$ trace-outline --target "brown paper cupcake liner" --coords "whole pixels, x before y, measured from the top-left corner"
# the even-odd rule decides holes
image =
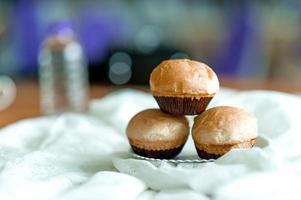
[[[255,144],[255,139],[251,139],[251,140],[246,142],[230,145],[210,145],[213,147],[206,147],[211,151],[210,153],[204,150],[199,148],[196,145],[196,149],[198,154],[200,158],[205,159],[216,159],[220,157],[232,149],[237,148],[250,148],[254,146]],[[212,153],[215,151],[216,151],[216,153]],[[224,153],[221,153],[222,152]]]
[[[216,154],[208,153],[205,151],[201,150],[197,148],[196,149],[199,157],[203,159],[216,159],[222,156],[222,154]]]
[[[173,158],[178,155],[181,151],[184,145],[182,145],[176,148],[164,150],[148,150],[144,149],[131,145],[133,151],[137,154],[145,157],[161,159],[169,159]]]
[[[172,97],[154,96],[161,110],[175,115],[195,115],[200,114],[204,111],[205,111],[208,105],[212,99],[214,97],[203,97],[196,99],[198,98],[182,97]]]

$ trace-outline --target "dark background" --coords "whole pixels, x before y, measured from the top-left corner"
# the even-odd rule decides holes
[[[296,82],[300,80],[301,74],[301,31],[301,1],[269,0],[256,1],[205,0],[147,0],[103,1],[55,0],[51,1],[41,0],[2,1],[0,3],[0,74],[10,75],[14,79],[36,79],[38,70],[37,59],[40,44],[43,40],[48,26],[54,22],[67,19],[71,21],[88,58],[90,77],[91,82],[104,82],[116,84],[147,84],[150,71],[163,59],[188,57],[208,63],[221,77],[246,78],[261,80],[282,80],[286,82]],[[129,64],[124,69],[119,67],[119,75],[125,74],[122,83],[114,82],[110,76],[111,67],[109,61],[116,52],[130,60]]]

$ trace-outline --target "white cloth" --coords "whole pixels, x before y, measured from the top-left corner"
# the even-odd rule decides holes
[[[242,107],[254,112],[258,118],[260,139],[257,147],[245,150],[239,149],[233,150],[213,163],[197,164],[172,164],[164,162],[150,162],[132,158],[129,152],[129,147],[125,134],[125,128],[130,118],[139,111],[146,108],[157,107],[155,100],[148,94],[131,90],[121,90],[102,99],[91,102],[90,112],[85,115],[68,113],[57,117],[44,117],[26,120],[13,124],[0,130],[0,200],[40,200],[49,199],[58,200],[117,199],[127,200],[136,199],[140,200],[195,199],[237,200],[244,199],[300,199],[301,195],[301,97],[282,93],[263,91],[240,92],[223,88],[209,106],[224,105],[232,105]],[[197,155],[190,137],[184,148],[182,155]]]

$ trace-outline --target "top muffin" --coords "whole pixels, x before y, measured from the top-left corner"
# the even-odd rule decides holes
[[[152,71],[150,79],[150,87],[152,92],[154,96],[161,96],[184,97],[212,96],[219,91],[219,82],[216,74],[210,67],[203,63],[187,59],[176,59],[174,60],[167,60],[162,62]]]

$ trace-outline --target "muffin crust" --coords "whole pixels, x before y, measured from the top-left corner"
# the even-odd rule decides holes
[[[195,143],[199,144],[220,145],[231,144],[235,144],[248,141],[257,137],[257,119],[253,114],[248,112],[243,109],[233,107],[225,106],[221,106],[219,107],[211,108],[195,118],[194,123],[192,130],[192,135]]]
[[[163,112],[158,109],[147,109],[135,115],[130,121],[126,130],[127,136],[129,140],[130,144],[140,148],[151,150],[161,150],[166,149],[175,148],[179,147],[185,143],[189,133],[189,129],[188,120],[183,116],[174,116]]]
[[[219,82],[216,74],[210,67],[203,63],[187,59],[177,59],[173,60],[167,60],[162,62],[152,71],[150,79],[150,86],[153,96],[165,96],[188,97],[213,96],[218,92],[219,88]]]

